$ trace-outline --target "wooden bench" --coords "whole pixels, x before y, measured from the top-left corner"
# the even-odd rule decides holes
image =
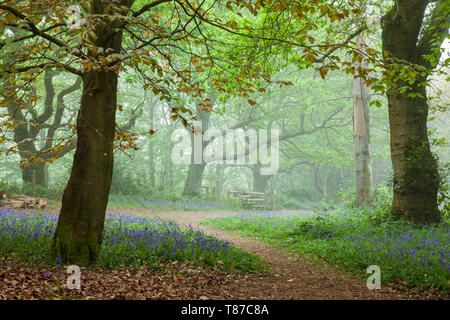
[[[229,191],[229,196],[235,199],[239,199],[244,209],[259,209],[266,210],[269,206],[267,193],[256,192],[238,191]],[[270,207],[273,208],[274,200],[272,195]]]

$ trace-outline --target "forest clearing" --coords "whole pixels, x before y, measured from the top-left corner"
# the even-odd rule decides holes
[[[225,307],[228,315],[270,312],[258,302],[276,300],[281,311],[281,300],[449,300],[450,288],[450,84],[450,1],[446,0],[191,0],[82,0],[78,1],[0,0],[0,300],[180,300],[179,315],[213,316],[213,309],[192,309],[185,301],[241,300],[247,308]]]

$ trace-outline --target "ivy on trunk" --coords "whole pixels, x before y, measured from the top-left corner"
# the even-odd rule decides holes
[[[396,0],[392,9],[382,18],[382,44],[383,52],[388,68],[395,71],[395,76],[401,79],[397,81],[392,78],[392,85],[387,92],[390,128],[390,141],[391,155],[394,174],[393,179],[393,200],[391,210],[394,216],[418,223],[431,223],[440,221],[440,214],[438,209],[437,198],[439,183],[439,176],[437,162],[431,151],[427,131],[427,119],[429,109],[425,84],[427,80],[427,74],[419,76],[412,84],[401,78],[402,71],[395,70],[395,65],[420,66],[430,70],[436,67],[423,57],[432,53],[433,49],[439,48],[442,42],[436,41],[433,35],[441,31],[439,27],[448,17],[443,16],[443,6],[446,1],[437,1],[432,13],[431,25],[424,26],[424,17],[427,7],[431,1],[417,0],[410,0],[406,1]],[[410,90],[401,90],[407,86]]]

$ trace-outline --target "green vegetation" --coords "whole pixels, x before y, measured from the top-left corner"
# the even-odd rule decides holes
[[[109,208],[147,208],[169,210],[183,210],[187,211],[198,210],[236,210],[240,205],[239,201],[232,199],[223,199],[207,195],[196,197],[189,196],[189,197],[173,193],[160,193],[156,194],[153,194],[141,196],[134,196],[118,194],[114,194],[110,195],[108,205]]]
[[[220,215],[252,207],[276,210],[208,221],[216,228],[243,232],[318,261],[324,261],[363,277],[367,266],[377,264],[382,268],[382,282],[423,289],[449,290],[450,149],[449,138],[449,54],[450,0],[339,1],[313,0],[297,1],[171,1],[167,0],[67,1],[0,1],[0,253],[13,254],[30,264],[53,264],[100,265],[105,268],[188,262],[237,271],[264,271],[264,262],[212,237],[168,223],[135,216],[107,215],[107,208],[130,208],[197,212],[189,215],[197,219],[201,211],[228,211]],[[30,199],[21,195],[50,199],[50,212],[59,210],[59,215],[12,211],[9,206],[17,208],[46,207],[46,199]],[[303,217],[291,210],[309,210]],[[241,193],[241,202],[229,197]]]
[[[131,268],[142,266],[157,268],[162,264],[178,262],[179,263],[190,262],[198,266],[207,266],[234,272],[266,272],[266,263],[257,257],[233,246],[231,244],[192,230],[182,230],[174,223],[160,221],[153,219],[131,215],[108,214],[105,223],[104,240],[102,244],[98,265],[104,268],[116,268],[122,265]],[[9,209],[0,209],[0,252],[5,255],[12,255],[30,265],[43,266],[49,266],[62,263],[59,257],[53,262],[50,257],[50,246],[58,216],[49,214],[37,213],[15,212]]]
[[[317,212],[313,215],[301,216],[287,216],[280,213],[256,213],[209,220],[204,223],[218,229],[233,231],[259,238],[301,256],[305,256],[315,261],[323,261],[363,278],[367,278],[366,268],[371,265],[378,265],[381,269],[381,279],[383,284],[400,283],[408,287],[423,289],[436,288],[445,292],[450,292],[450,240],[450,230],[448,221],[438,225],[419,226],[400,221],[391,220],[385,209],[381,206],[356,209],[344,207],[327,212]]]

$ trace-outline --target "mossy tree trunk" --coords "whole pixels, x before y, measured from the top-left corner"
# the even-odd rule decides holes
[[[427,76],[417,79],[413,85],[403,81],[398,81],[396,85],[391,87],[387,92],[390,128],[390,141],[391,155],[394,174],[393,181],[393,199],[391,211],[394,216],[418,223],[427,223],[438,222],[440,218],[437,202],[437,197],[439,182],[439,175],[436,161],[431,152],[427,132],[428,107],[426,89],[423,85]],[[433,66],[423,57],[442,44],[435,41],[433,35],[439,32],[439,25],[449,17],[439,17],[444,13],[440,10],[445,1],[437,1],[433,12],[430,26],[423,26],[424,16],[427,7],[430,1],[418,0],[401,1],[397,0],[392,8],[382,19],[382,35],[383,55],[389,57],[388,63],[413,64],[426,67],[429,71]],[[411,87],[411,91],[402,92],[398,89],[405,86]],[[414,97],[408,96],[411,92],[418,94]]]
[[[71,174],[66,188],[63,195],[61,211],[52,244],[52,257],[60,256],[63,263],[71,263],[79,265],[89,265],[97,262],[103,237],[105,215],[113,170],[113,143],[115,132],[115,125],[118,73],[112,69],[103,71],[88,71],[82,75],[83,85],[81,104],[77,120],[77,147],[75,152]],[[93,28],[97,38],[93,41],[97,47],[101,47],[105,50],[110,49],[115,53],[120,53],[122,42],[122,31],[114,28],[106,23],[100,23]],[[92,13],[103,13],[108,2],[92,1],[91,7]],[[89,52],[93,57],[96,53]],[[131,5],[130,0],[125,2]]]
[[[77,130],[78,140],[71,173],[68,184],[63,195],[61,211],[53,241],[52,251],[54,256],[60,255],[63,262],[86,265],[97,261],[103,234],[104,220],[113,171],[113,142],[115,130],[115,122],[117,75],[112,72],[89,72],[83,76],[83,93],[77,121]]]

